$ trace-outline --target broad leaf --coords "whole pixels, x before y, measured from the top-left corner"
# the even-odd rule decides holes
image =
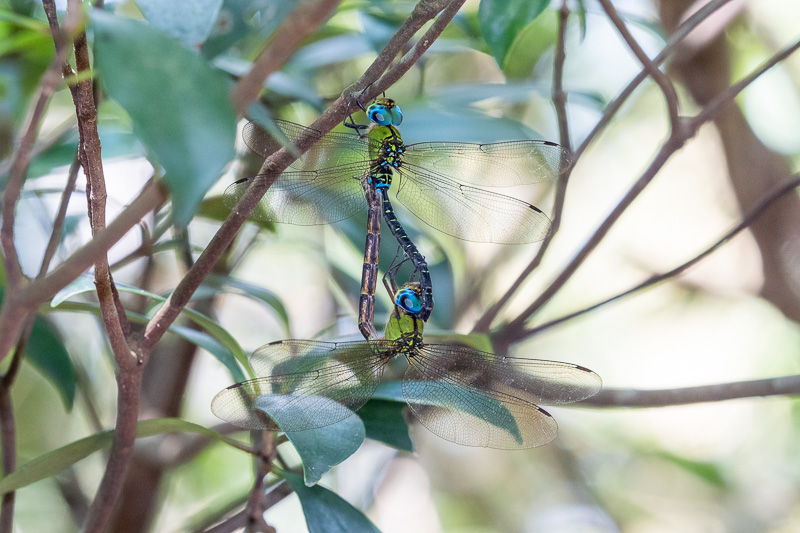
[[[550,0],[481,0],[478,13],[480,30],[489,47],[490,52],[501,67],[505,64],[507,54],[519,32],[545,10]]]
[[[286,434],[294,446],[301,458],[304,472],[304,481],[307,486],[313,486],[334,466],[342,462],[358,450],[365,438],[365,425],[358,416],[351,416],[334,424],[320,428],[297,432],[287,432]]]
[[[217,19],[223,0],[173,0],[166,2],[159,0],[137,0],[138,5],[149,22],[155,27],[177,38],[188,47],[197,47],[205,41]]]
[[[311,487],[307,487],[300,476],[284,471],[283,476],[299,497],[310,533],[380,533],[373,523],[360,511],[333,492],[318,485]]]
[[[408,432],[408,426],[403,415],[403,411],[406,407],[405,401],[395,401],[371,399],[356,413],[363,422],[368,438],[382,442],[398,449],[413,452],[413,445]]]
[[[503,70],[507,78],[520,80],[530,77],[533,70],[542,55],[556,43],[558,26],[557,13],[553,11],[546,11],[522,29],[517,35],[508,51],[503,66]]]
[[[144,23],[111,15],[98,10],[91,11],[97,73],[107,91],[130,115],[135,132],[165,171],[164,180],[171,193],[174,223],[183,227],[190,221],[208,189],[218,178],[223,168],[233,158],[236,129],[236,117],[229,96],[229,84],[224,74],[213,68],[201,57],[165,34]]]

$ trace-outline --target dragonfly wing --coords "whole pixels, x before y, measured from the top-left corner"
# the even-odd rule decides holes
[[[404,161],[414,165],[437,171],[450,176],[457,176],[460,181],[474,185],[502,187],[532,184],[554,179],[558,177],[561,166],[569,163],[566,151],[559,145],[548,141],[532,140],[522,140],[489,144],[479,144],[448,142],[434,142],[418,143],[407,146],[404,155]]]
[[[461,184],[441,174],[409,164],[404,164],[401,169],[400,183],[396,193],[397,197],[413,214],[434,228],[452,236],[468,241],[507,244],[521,244],[537,242],[545,238],[550,230],[550,220],[542,211],[530,204],[511,197]]]
[[[332,223],[348,218],[365,208],[364,193],[359,180],[369,166],[360,164],[351,164],[314,171],[295,171],[281,174],[268,189],[251,216],[265,221],[301,225],[314,225]],[[272,178],[266,175],[258,175],[236,181],[227,188],[224,194],[224,203],[232,210],[253,182],[263,183]]]
[[[375,390],[387,359],[388,347],[380,341],[335,343],[300,340],[286,340],[265,345],[254,352],[251,361],[257,373],[270,375],[236,384],[220,392],[212,402],[212,411],[220,418],[240,427],[288,431],[300,431],[331,425],[352,415],[366,402]]]
[[[455,345],[425,345],[416,352],[403,382],[403,393],[413,412],[422,424],[438,436],[459,444],[504,449],[521,449],[543,445],[551,441],[557,434],[557,423],[539,404],[551,405],[575,402],[595,394],[602,388],[599,376],[587,369],[574,364],[538,360],[498,357],[493,354]]]
[[[299,139],[312,139],[314,144],[298,159],[290,167],[297,170],[313,170],[328,167],[368,161],[369,155],[368,147],[371,141],[351,133],[331,132],[324,134],[317,130],[294,123],[282,120],[274,120],[286,139],[295,145]],[[266,130],[254,122],[250,122],[243,128],[243,137],[248,147],[255,152],[263,157],[268,157],[283,146],[282,140],[276,138]]]

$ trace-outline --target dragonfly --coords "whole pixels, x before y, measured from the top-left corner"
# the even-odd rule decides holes
[[[342,132],[323,133],[288,121],[276,120],[276,125],[291,143],[304,135],[316,139],[312,147],[275,181],[262,198],[253,216],[267,221],[304,225],[333,223],[350,217],[365,208],[359,177],[371,174],[381,195],[382,213],[391,231],[407,250],[420,276],[423,287],[423,308],[419,314],[420,319],[427,320],[433,307],[432,292],[424,258],[416,249],[395,215],[387,193],[390,188],[412,214],[435,229],[467,241],[509,244],[522,244],[541,241],[550,231],[550,219],[538,208],[521,200],[473,186],[507,187],[537,183],[555,178],[567,160],[566,152],[558,145],[548,141],[524,140],[485,144],[450,142],[425,142],[405,145],[396,127],[402,120],[402,113],[391,99],[379,98],[367,110],[367,115],[374,123],[366,136]],[[245,127],[243,135],[246,145],[266,158],[283,145],[256,123],[250,122]],[[233,208],[254,181],[272,179],[265,174],[241,179],[229,186],[224,195],[226,205]],[[390,185],[394,176],[399,183],[394,188]]]
[[[351,416],[373,396],[387,363],[396,358],[405,359],[408,365],[400,385],[403,397],[417,420],[430,431],[442,438],[461,445],[506,449],[522,449],[548,444],[557,435],[557,422],[539,405],[564,405],[591,397],[601,389],[602,379],[589,369],[572,363],[500,356],[464,345],[425,343],[422,334],[425,322],[396,305],[387,325],[385,338],[350,342],[329,342],[310,340],[285,340],[269,343],[257,349],[251,356],[251,364],[260,377],[233,385],[218,393],[212,402],[212,411],[220,418],[242,428],[296,432],[328,426]],[[421,305],[421,288],[417,281],[402,286],[416,295],[415,305]]]

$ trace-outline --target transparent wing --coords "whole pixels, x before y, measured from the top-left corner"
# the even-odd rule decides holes
[[[284,340],[263,346],[254,352],[251,361],[256,372],[264,377],[236,384],[221,391],[212,401],[212,412],[220,418],[240,427],[288,431],[300,431],[327,426],[349,417],[365,403],[375,390],[385,364],[392,355],[392,343],[383,341],[334,343],[303,340]]]
[[[423,425],[438,436],[458,444],[504,449],[521,449],[543,445],[551,441],[557,434],[557,422],[538,405],[556,405],[574,402],[590,397],[599,392],[602,384],[600,377],[586,368],[568,363],[518,358],[501,358],[492,354],[457,345],[425,345],[416,352],[403,381],[403,394],[413,412]]]
[[[404,160],[413,165],[422,167],[455,177],[462,182],[475,185],[501,187],[531,184],[554,179],[558,177],[561,165],[566,165],[568,161],[567,153],[562,147],[548,141],[528,140],[487,144],[478,144],[447,142],[430,142],[413,144],[406,147]]]
[[[332,223],[348,218],[366,207],[363,189],[359,180],[368,166],[360,164],[351,164],[314,171],[295,171],[281,174],[268,189],[251,216],[265,221],[301,225],[314,225]],[[269,179],[268,175],[258,175],[236,181],[227,188],[224,194],[224,204],[233,209],[252,183]]]
[[[275,124],[279,127],[288,140],[294,143],[301,138],[315,139],[311,148],[289,167],[298,170],[316,170],[322,168],[362,162],[366,170],[368,164],[370,143],[376,143],[366,138],[362,138],[354,133],[331,132],[324,134],[317,130],[294,123],[282,120],[274,120]],[[258,154],[266,158],[282,147],[282,143],[266,130],[254,122],[250,122],[244,126],[243,137],[248,147]]]
[[[441,174],[406,163],[401,167],[399,185],[396,190],[397,197],[413,214],[434,228],[452,236],[468,241],[507,244],[522,244],[536,242],[545,238],[550,228],[550,220],[542,211],[530,204],[511,197],[461,184]]]

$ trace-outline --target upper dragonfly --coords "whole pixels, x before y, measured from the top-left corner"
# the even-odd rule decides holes
[[[476,185],[503,187],[531,184],[554,179],[566,161],[566,152],[558,145],[548,141],[524,140],[485,144],[450,142],[427,142],[405,145],[396,127],[402,120],[402,112],[391,99],[380,98],[367,109],[367,116],[374,122],[367,136],[341,132],[323,133],[291,122],[276,120],[276,124],[291,143],[304,135],[316,139],[312,147],[275,181],[262,198],[253,216],[267,221],[303,225],[333,223],[350,217],[366,208],[363,191],[359,179],[368,174],[373,176],[384,200],[384,210],[391,209],[385,190],[392,188],[397,198],[419,219],[444,233],[469,241],[508,244],[521,244],[541,241],[549,232],[550,220],[540,209],[524,201],[471,186]],[[245,127],[243,135],[247,145],[258,154],[268,157],[282,146],[280,142],[257,124],[250,122]],[[266,174],[235,181],[225,192],[225,203],[232,209],[253,181],[269,179]],[[422,320],[426,320],[432,306],[429,282],[423,278],[424,291]],[[385,215],[392,231],[402,230],[393,214]],[[423,276],[428,271],[420,256],[412,259]],[[391,188],[393,176],[399,184]]]

